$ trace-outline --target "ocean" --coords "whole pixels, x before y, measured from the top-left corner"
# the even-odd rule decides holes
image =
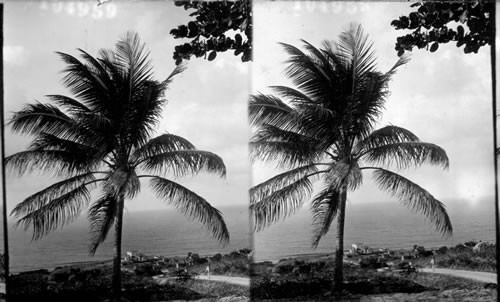
[[[364,243],[373,248],[410,248],[415,244],[427,247],[451,246],[471,240],[495,241],[494,199],[482,201],[474,205],[461,201],[445,201],[454,227],[454,233],[451,238],[445,239],[441,237],[422,215],[414,213],[396,202],[383,202],[368,204],[348,203],[345,230],[345,249],[350,248],[351,244],[359,242]],[[174,210],[163,210],[125,213],[124,222],[123,252],[134,250],[150,255],[183,256],[190,252],[206,255],[225,253],[247,247],[252,247],[252,242],[250,237],[247,211],[245,207],[229,207],[220,209],[223,213],[231,235],[231,244],[222,248],[205,230],[198,222],[189,220]],[[85,216],[73,223],[37,241],[31,241],[31,233],[20,230],[10,230],[11,270],[15,272],[43,268],[49,268],[77,262],[110,260],[113,252],[111,240],[106,241],[99,249],[94,257],[88,256],[88,225]],[[335,245],[335,229],[334,225],[317,249],[311,249],[311,214],[305,206],[301,211],[284,222],[275,224],[265,231],[255,234],[253,242],[256,261],[274,260],[304,254],[333,252]]]
[[[411,211],[397,202],[347,203],[344,239],[344,250],[350,249],[353,243],[363,243],[372,248],[406,249],[411,248],[416,244],[429,248],[444,246],[452,246],[472,240],[480,240],[490,242],[495,242],[494,198],[489,198],[471,204],[463,200],[442,200],[446,205],[453,227],[453,236],[447,239],[442,237],[426,219],[423,215]],[[316,249],[311,248],[312,230],[311,222],[312,216],[308,208],[304,207],[298,213],[284,221],[276,224],[254,236],[255,256],[256,261],[273,260],[299,255],[315,253],[332,253],[335,248],[335,221],[327,234]]]
[[[137,251],[149,256],[163,255],[168,256],[185,256],[190,252],[202,255],[210,255],[218,253],[228,253],[234,250],[251,247],[248,213],[245,207],[220,207],[231,236],[230,244],[223,247],[213,238],[199,222],[190,220],[173,209],[164,209],[152,211],[124,211],[124,222],[122,252],[124,256],[127,251]],[[89,225],[84,214],[79,219],[60,230],[55,231],[36,241],[31,241],[31,232],[25,232],[20,229],[16,230],[12,228],[9,234],[11,271],[17,272],[42,268],[51,268],[68,264],[80,262],[108,260],[112,259],[113,251],[112,233],[108,234],[108,238],[99,248],[97,252],[93,257],[88,255],[88,244],[89,240],[88,229]]]

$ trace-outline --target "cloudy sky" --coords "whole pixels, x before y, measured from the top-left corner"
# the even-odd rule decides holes
[[[4,34],[5,110],[7,119],[25,104],[37,100],[43,102],[46,94],[68,94],[60,82],[64,65],[55,53],[56,50],[77,56],[76,48],[81,48],[94,55],[102,48],[113,48],[115,43],[129,30],[138,32],[142,40],[150,51],[156,78],[160,80],[168,76],[175,66],[172,56],[174,46],[182,42],[169,35],[169,31],[189,19],[188,14],[182,7],[176,7],[169,1],[143,2],[113,1],[97,7],[95,1],[63,3],[41,1],[19,3],[9,2],[5,5]],[[222,179],[209,175],[196,176],[181,182],[204,197],[216,207],[230,205],[244,205],[248,203],[247,191],[250,173],[247,152],[248,132],[246,106],[247,96],[250,90],[249,65],[241,63],[240,58],[227,54],[218,56],[214,62],[197,59],[190,60],[186,71],[175,79],[165,95],[169,101],[164,110],[164,116],[157,133],[165,131],[186,137],[200,149],[215,152],[223,158],[227,167],[227,178]],[[19,178],[10,175],[7,180],[9,209],[26,197],[53,182],[53,179],[36,175]],[[141,196],[125,205],[129,211],[165,208],[164,204],[156,199],[145,185]],[[7,155],[23,150],[28,142],[28,138],[13,135],[7,127],[6,148]]]
[[[207,176],[199,176],[183,182],[217,206],[247,203],[247,188],[250,181],[250,171],[247,158],[247,140],[249,131],[246,114],[246,97],[250,91],[266,91],[267,86],[289,84],[283,73],[286,56],[277,41],[300,46],[300,38],[319,46],[324,39],[336,40],[340,32],[346,29],[351,22],[361,23],[373,41],[379,69],[386,72],[397,60],[394,45],[396,37],[403,34],[389,26],[392,20],[410,11],[408,3],[383,2],[354,4],[345,2],[303,2],[255,1],[254,10],[254,61],[251,74],[249,64],[243,64],[231,54],[219,55],[213,63],[194,58],[184,73],[175,79],[167,93],[169,102],[164,111],[165,116],[159,128],[186,137],[200,149],[210,150],[222,156],[228,168],[227,178],[222,180]],[[493,196],[493,170],[489,48],[485,47],[477,54],[465,54],[453,45],[442,45],[435,54],[420,50],[414,51],[411,61],[397,72],[390,84],[391,93],[380,126],[392,124],[410,129],[423,140],[441,145],[450,157],[450,168],[446,172],[432,166],[409,171],[405,174],[444,201],[460,198],[473,205]],[[128,30],[137,31],[150,50],[156,77],[161,79],[167,76],[174,67],[172,55],[174,45],[179,43],[168,34],[170,30],[188,19],[186,11],[165,1],[143,2],[113,1],[97,8],[93,2],[61,3],[40,1],[18,3],[8,2],[5,6],[4,34],[5,110],[7,118],[26,103],[36,100],[43,101],[46,94],[66,93],[60,82],[63,65],[54,52],[59,51],[77,55],[76,48],[82,48],[93,55],[101,48],[110,48]],[[18,178],[8,176],[8,203],[10,208],[27,196],[53,182],[53,179],[37,176]],[[349,196],[350,202],[370,202],[388,200],[387,195],[379,191],[366,176],[364,186]],[[140,198],[128,203],[128,210],[156,209],[165,207],[145,188]],[[14,135],[7,129],[6,152],[10,154],[24,149],[29,139]],[[256,165],[253,170],[253,183],[272,177],[274,170]]]
[[[446,150],[450,160],[450,169],[445,171],[433,166],[409,170],[402,173],[428,190],[436,197],[452,207],[451,200],[464,199],[471,207],[485,201],[492,202],[494,180],[493,167],[492,113],[489,47],[485,47],[476,54],[465,54],[453,45],[442,45],[435,54],[422,50],[415,50],[409,63],[398,70],[389,85],[390,93],[382,119],[378,122],[380,127],[391,124],[403,127],[412,131],[424,141],[438,144]],[[287,55],[277,43],[282,42],[302,47],[301,38],[320,48],[322,40],[337,40],[339,35],[352,22],[360,23],[372,41],[380,71],[388,71],[398,59],[394,48],[396,37],[405,34],[390,26],[391,21],[411,11],[408,3],[386,2],[367,3],[327,2],[275,2],[257,1],[254,6],[255,50],[252,77],[252,91],[271,92],[265,88],[271,85],[290,85],[283,72]],[[350,203],[386,201],[390,198],[365,176],[363,186],[348,197]],[[256,164],[252,182],[257,183],[271,176],[275,171]]]

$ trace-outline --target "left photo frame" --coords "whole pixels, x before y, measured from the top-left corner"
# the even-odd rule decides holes
[[[102,301],[113,300],[134,301],[138,297],[159,300],[175,297],[180,300],[218,296],[240,296],[248,299],[250,263],[253,255],[248,210],[248,188],[250,181],[248,146],[247,98],[250,92],[250,52],[245,33],[251,31],[251,17],[222,40],[203,35],[195,20],[204,9],[195,5],[177,5],[172,1],[130,2],[126,1],[34,2],[19,1],[3,4],[3,29],[5,185],[10,276],[7,281],[8,301],[48,300],[55,301]],[[219,2],[221,14],[230,13],[236,4]]]

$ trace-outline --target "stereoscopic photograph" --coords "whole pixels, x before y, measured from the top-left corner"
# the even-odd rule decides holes
[[[154,301],[216,299],[220,297],[248,297],[251,248],[248,208],[249,175],[247,101],[250,90],[249,74],[251,54],[249,13],[249,3],[148,1],[125,1],[27,2],[6,2],[4,8],[5,168],[10,251],[10,275],[7,283],[8,301]],[[229,17],[242,19],[231,22]]]
[[[249,101],[249,115],[252,131],[249,149],[253,165],[250,212],[253,219],[255,258],[251,292],[255,301],[335,301],[427,301],[496,300],[495,191],[491,65],[491,46],[493,31],[491,2],[396,2],[254,1],[254,60],[252,66],[252,94]]]
[[[6,1],[3,5],[3,97],[2,244],[0,248],[0,301],[123,301],[275,302],[298,301],[497,301],[497,164],[495,82],[495,20],[497,5],[492,1],[273,1],[269,0],[203,1],[90,0],[86,1]]]

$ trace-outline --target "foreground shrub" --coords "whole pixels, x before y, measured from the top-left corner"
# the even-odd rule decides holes
[[[260,278],[252,279],[250,293],[253,299],[289,298],[302,297],[306,296],[310,297],[327,292],[331,286],[331,281],[324,279],[316,279],[308,278],[288,280],[289,279],[274,279],[266,277]]]
[[[383,261],[381,261],[378,257],[374,256],[376,257],[367,257],[361,260],[359,264],[361,268],[378,269],[378,268],[387,267],[387,264]]]
[[[111,294],[111,280],[109,272],[102,273],[98,276],[91,277],[94,272],[81,270],[80,280],[76,281],[69,277],[65,280],[60,282],[49,281],[49,273],[35,273],[15,275],[11,278],[10,290],[11,294],[9,298],[9,302],[39,301],[68,302],[86,302],[90,301],[97,302],[104,301],[110,298]],[[188,300],[201,299],[202,295],[185,286],[174,284],[159,285],[154,282],[148,277],[142,277],[127,273],[122,273],[123,283],[123,297],[129,301],[160,301],[170,299]],[[83,274],[90,277],[82,278]]]
[[[269,275],[252,279],[251,286],[251,294],[254,299],[271,299],[275,298],[286,299],[290,299],[300,297],[307,297],[311,299],[315,297],[321,299],[326,295],[330,294],[332,287],[332,278],[290,277],[273,277]],[[408,279],[390,275],[384,275],[373,273],[368,274],[369,277],[363,277],[358,274],[355,278],[354,275],[346,276],[346,281],[343,288],[351,294],[361,294],[365,295],[391,293],[418,293],[428,290],[428,288]]]

